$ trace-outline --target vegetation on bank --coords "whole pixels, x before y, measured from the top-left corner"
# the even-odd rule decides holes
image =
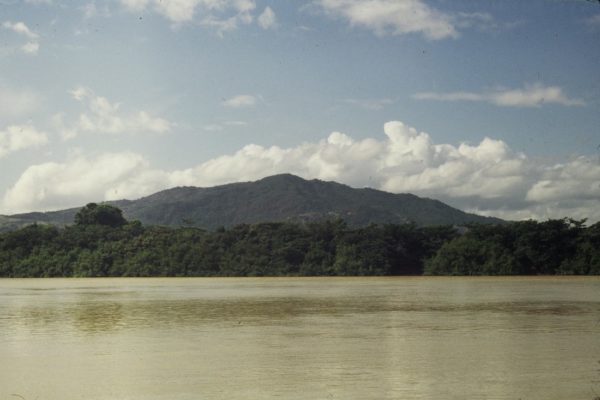
[[[229,229],[222,228],[212,232],[187,227],[175,228],[141,225],[138,221],[127,222],[119,209],[108,205],[89,204],[77,213],[74,225],[62,228],[46,225],[33,225],[0,235],[0,277],[62,277],[139,276],[302,276],[325,275],[503,275],[568,274],[600,274],[600,222],[586,228],[584,222],[567,219],[540,222],[528,221],[497,225],[470,225],[461,229],[450,226],[420,227],[413,225],[372,225],[360,228],[350,228],[341,220],[326,221],[303,224],[291,223],[264,223],[252,225],[239,225]]]

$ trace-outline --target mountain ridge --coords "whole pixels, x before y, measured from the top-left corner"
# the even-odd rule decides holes
[[[332,218],[343,218],[350,226],[364,226],[373,223],[414,223],[418,225],[458,225],[475,222],[482,223],[503,223],[500,219],[470,214],[452,207],[438,200],[420,197],[407,193],[396,194],[369,188],[355,188],[333,181],[307,180],[291,174],[279,174],[251,182],[241,182],[209,187],[182,186],[163,190],[136,200],[122,200],[103,202],[122,209],[126,219],[139,220],[145,225],[190,226],[211,230],[223,227],[264,222],[307,222]],[[26,213],[0,217],[0,230],[9,230],[32,223],[46,223],[63,226],[72,223],[75,214],[81,207],[56,211]]]

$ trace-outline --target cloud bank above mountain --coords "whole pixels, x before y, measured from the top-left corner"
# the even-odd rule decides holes
[[[384,124],[382,137],[355,139],[341,132],[333,132],[327,138],[290,147],[247,145],[233,153],[219,156],[186,169],[167,170],[154,167],[143,155],[133,152],[122,152],[93,155],[77,153],[62,162],[42,163],[28,167],[4,195],[0,204],[0,212],[5,214],[38,210],[49,210],[83,205],[87,202],[141,197],[169,187],[182,186],[210,186],[233,182],[248,181],[279,173],[292,173],[307,179],[333,180],[355,187],[370,187],[396,193],[408,192],[441,200],[466,211],[510,219],[539,219],[569,217],[600,221],[600,211],[596,205],[600,196],[600,160],[585,156],[558,163],[543,162],[511,149],[504,141],[487,137],[478,143],[436,144],[431,135],[399,121],[391,121]]]

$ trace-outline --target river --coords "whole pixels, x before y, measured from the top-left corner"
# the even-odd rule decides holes
[[[68,400],[72,399],[141,400],[244,399],[406,399],[591,400],[600,395],[600,278],[534,277],[500,278],[449,278],[403,277],[395,278],[294,278],[12,279],[0,279],[0,400]]]

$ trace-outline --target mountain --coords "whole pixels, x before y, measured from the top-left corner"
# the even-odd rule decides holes
[[[472,222],[501,224],[502,220],[470,214],[451,207],[439,201],[410,194],[395,194],[367,188],[358,189],[334,182],[327,182],[319,180],[305,180],[289,173],[265,178],[255,182],[236,183],[206,188],[190,187],[179,187],[162,191],[137,200],[121,200],[107,203],[122,209],[126,218],[130,220],[140,220],[144,225],[195,226],[211,230],[223,226],[279,221],[303,222],[328,218],[343,218],[350,226],[363,226],[372,223],[393,223],[397,224],[413,222],[419,225],[463,224]],[[70,224],[79,208],[52,212],[39,212],[0,217],[0,230],[12,229],[35,222],[62,225]]]

